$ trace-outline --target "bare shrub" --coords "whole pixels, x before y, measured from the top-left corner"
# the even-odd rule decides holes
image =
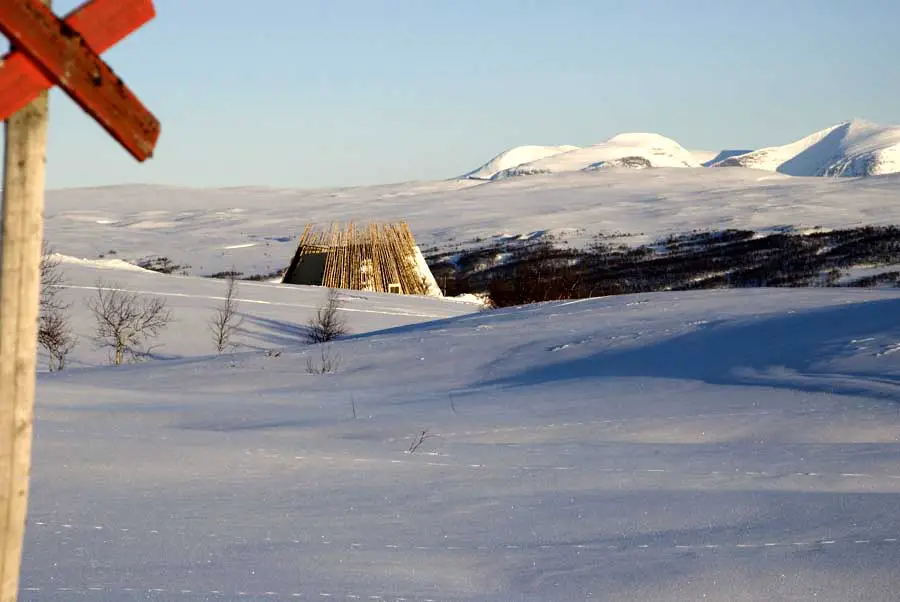
[[[40,266],[40,308],[42,312],[46,309],[64,309],[68,307],[59,298],[60,287],[65,283],[65,279],[60,267],[60,260],[54,256],[54,250],[48,246],[46,242],[43,242]]]
[[[309,344],[325,343],[333,340],[349,332],[345,319],[339,313],[341,309],[338,290],[329,288],[325,303],[317,309],[316,316],[309,321],[306,339]]]
[[[93,339],[100,348],[108,348],[110,352],[110,364],[120,365],[127,360],[134,361],[148,356],[153,347],[144,347],[148,342],[158,336],[172,320],[171,312],[167,308],[165,300],[157,297],[142,297],[138,294],[122,290],[116,284],[106,285],[102,280],[97,282],[95,296],[87,301],[87,307],[94,315],[96,322],[96,328]]]
[[[216,310],[213,316],[208,323],[208,327],[212,335],[215,348],[219,355],[234,347],[233,336],[243,323],[243,318],[237,313],[239,304],[237,298],[237,283],[233,270],[226,278],[226,292],[221,304]]]
[[[66,282],[60,267],[60,261],[53,255],[53,251],[44,243],[42,247],[42,253],[40,265],[40,312],[38,328],[38,344],[49,353],[49,371],[57,371],[65,368],[68,355],[74,348],[78,339],[72,330],[70,318],[67,312],[70,306],[59,297],[61,286]]]
[[[333,355],[328,346],[324,345],[320,348],[320,356],[317,361],[312,357],[307,357],[306,361],[308,374],[323,374],[336,372],[340,364],[341,360],[340,355]]]
[[[175,274],[187,276],[191,267],[190,265],[181,265],[177,264],[167,257],[163,256],[151,257],[142,259],[137,262],[138,267],[165,274]]]
[[[415,435],[411,443],[405,453],[411,454],[416,452],[427,439],[431,437],[428,433],[428,429],[425,429]]]
[[[62,310],[52,310],[40,316],[38,335],[38,344],[49,353],[49,368],[51,372],[65,369],[68,356],[77,343],[77,337],[72,330],[68,315]]]

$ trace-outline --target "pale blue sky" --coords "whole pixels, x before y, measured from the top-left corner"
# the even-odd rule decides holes
[[[522,144],[592,144],[624,131],[657,131],[692,149],[752,148],[786,142],[854,116],[888,124],[900,124],[900,68],[895,44],[900,2],[883,0],[641,0],[156,0],[158,18],[104,56],[162,122],[162,135],[155,158],[139,166],[59,91],[52,96],[48,185],[52,188],[136,182],[199,186],[266,185],[308,187],[337,186],[452,177],[477,166],[505,148]],[[60,14],[77,5],[77,0],[54,0]]]

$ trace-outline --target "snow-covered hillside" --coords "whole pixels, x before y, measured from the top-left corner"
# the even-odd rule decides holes
[[[545,146],[527,145],[513,148],[498,155],[480,167],[465,175],[464,178],[487,180],[492,178],[499,172],[554,155],[579,149],[578,146]]]
[[[900,374],[900,294],[856,290],[744,290],[623,296],[478,313],[453,301],[344,293],[355,335],[328,347],[341,361],[336,374],[307,374],[306,361],[318,361],[320,349],[299,345],[298,334],[324,293],[315,288],[241,284],[242,347],[235,353],[211,358],[205,326],[223,282],[116,270],[109,264],[101,275],[133,290],[166,295],[178,319],[158,352],[169,359],[116,368],[96,366],[103,358],[87,344],[77,350],[76,370],[39,376],[32,490],[20,599],[26,602],[98,601],[314,600],[534,602],[552,600],[678,601],[685,600],[796,600],[893,602],[900,588],[900,504],[898,381]],[[66,264],[74,288],[65,290],[83,334],[91,323],[81,303],[101,269]]]
[[[727,149],[719,151],[700,151],[694,150],[690,151],[695,160],[704,167],[709,167],[733,157],[744,155],[754,151],[748,149],[744,150],[735,150]]]
[[[320,190],[249,188],[210,189],[140,186],[73,189],[49,192],[46,205],[46,238],[58,252],[83,259],[116,258],[132,262],[152,256],[165,256],[194,275],[207,275],[235,268],[246,276],[271,273],[288,266],[305,224],[336,221],[407,220],[420,247],[466,245],[479,238],[557,235],[573,244],[590,243],[595,235],[622,233],[621,242],[632,244],[651,242],[659,237],[701,229],[741,228],[761,231],[785,225],[834,228],[871,224],[900,224],[900,175],[862,179],[796,178],[746,169],[658,169],[648,170],[610,169],[489,181],[459,180]]]
[[[556,154],[497,172],[493,179],[524,175],[561,173],[612,167],[644,168],[649,167],[699,167],[692,154],[674,141],[661,135],[649,133],[624,133],[616,136],[600,144]]]
[[[107,287],[163,297],[172,310],[175,320],[162,334],[154,351],[158,356],[170,359],[210,355],[214,350],[206,323],[222,300],[226,285],[225,280],[167,275],[134,267],[119,260],[80,261],[73,258],[56,255],[64,281],[61,300],[71,305],[74,329],[80,343],[69,362],[74,368],[106,363],[106,350],[96,348],[91,339],[94,322],[84,303],[96,294],[97,285],[101,282]],[[301,341],[304,326],[325,300],[326,288],[244,281],[239,283],[238,301],[245,318],[238,338],[239,350],[263,350]],[[341,312],[353,334],[466,314],[479,310],[479,305],[459,300],[353,291],[343,291],[340,296]],[[47,362],[42,351],[39,369],[45,369]]]
[[[774,171],[793,176],[868,176],[900,172],[900,127],[876,125],[862,120],[852,120],[825,129],[786,145],[766,148],[715,163],[713,167],[728,167],[735,166]]]

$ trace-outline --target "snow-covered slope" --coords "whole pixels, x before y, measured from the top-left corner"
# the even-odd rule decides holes
[[[852,120],[825,129],[783,146],[765,148],[716,163],[715,167],[737,166],[778,172],[793,176],[868,176],[900,172],[900,127],[876,125],[862,120]]]
[[[754,151],[748,149],[740,150],[727,149],[719,151],[700,151],[692,150],[691,153],[695,160],[704,167],[709,167],[733,157],[744,155]]]
[[[173,263],[189,266],[188,274],[207,275],[235,268],[246,275],[269,274],[288,265],[305,224],[336,221],[407,220],[422,251],[502,236],[558,235],[574,244],[589,243],[596,234],[626,233],[622,243],[644,244],[662,236],[699,229],[741,228],[759,230],[785,225],[834,228],[870,224],[900,224],[900,175],[861,179],[797,178],[745,169],[658,169],[646,170],[611,169],[489,181],[459,180],[326,190],[247,188],[203,189],[145,186],[130,186],[50,191],[46,205],[46,239],[58,252],[80,258],[116,258],[132,262],[150,256],[168,256]]]
[[[692,149],[688,152],[690,152],[695,161],[701,165],[710,164],[721,153],[718,151],[712,151]]]
[[[605,167],[630,167],[634,168],[655,167],[696,167],[700,166],[691,153],[683,148],[676,142],[661,135],[648,133],[624,133],[616,136],[600,144],[550,156],[503,170],[497,173],[493,178],[504,178],[521,175],[546,174],[598,169]]]
[[[561,146],[548,146],[526,145],[513,148],[498,155],[480,167],[461,177],[465,178],[486,180],[491,178],[501,171],[551,156],[578,149],[580,147],[567,145]]]
[[[164,358],[202,357],[214,353],[207,323],[225,294],[225,280],[167,275],[134,267],[118,260],[83,261],[57,255],[60,273],[65,276],[60,299],[69,305],[75,332],[80,342],[70,360],[72,367],[94,366],[106,363],[106,350],[96,348],[92,340],[94,319],[86,308],[86,301],[95,294],[100,281],[107,287],[163,297],[173,311],[174,321],[161,335],[153,352]],[[326,290],[320,287],[285,285],[273,283],[239,281],[237,298],[244,321],[236,338],[237,351],[276,349],[282,345],[299,344],[306,324],[324,302]],[[351,333],[355,334],[472,313],[481,309],[478,304],[451,299],[343,290],[340,295],[340,311]],[[47,360],[42,351],[39,369],[46,369]]]
[[[304,600],[458,602],[785,600],[894,602],[900,589],[900,471],[897,466],[900,359],[899,294],[836,289],[712,291],[642,295],[559,303],[468,315],[449,301],[345,293],[355,337],[331,344],[327,352],[342,359],[334,374],[307,374],[306,361],[319,362],[320,349],[298,345],[298,334],[322,296],[321,290],[261,285],[242,287],[244,325],[239,352],[212,358],[205,326],[223,282],[131,272],[119,274],[126,288],[167,295],[179,320],[158,352],[171,358],[118,368],[95,367],[39,376],[32,490],[20,598],[23,602]],[[78,296],[90,290],[67,289],[83,333],[90,323]],[[79,367],[101,360],[87,340],[77,351]],[[89,287],[97,273],[71,264],[72,279]],[[370,333],[395,319],[395,329]],[[420,324],[427,315],[447,318]]]

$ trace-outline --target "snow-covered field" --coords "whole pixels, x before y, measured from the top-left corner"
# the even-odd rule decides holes
[[[484,312],[465,301],[342,291],[340,300],[352,334],[324,351],[340,362],[334,374],[308,374],[306,361],[321,362],[323,350],[302,344],[304,326],[326,295],[320,288],[241,282],[238,296],[244,320],[235,352],[215,357],[206,324],[225,291],[224,281],[196,277],[235,268],[246,275],[267,274],[286,267],[305,223],[406,219],[422,247],[476,244],[476,239],[554,236],[577,245],[604,233],[624,243],[644,243],[698,229],[836,228],[900,222],[900,174],[858,178],[804,178],[751,169],[657,168],[638,170],[614,168],[485,180],[464,179],[330,190],[226,189],[212,190],[135,186],[52,191],[47,199],[47,241],[61,255],[79,344],[65,373],[39,373],[32,498],[22,584],[24,601],[181,600],[631,601],[754,600],[895,601],[900,591],[900,352],[900,293],[883,290],[818,289],[709,291],[622,296]],[[91,347],[92,320],[84,305],[99,279],[126,290],[164,296],[175,315],[149,362],[116,368],[105,366],[106,352]],[[191,275],[166,277],[129,264],[161,255]],[[610,149],[530,149],[553,162]]]
[[[871,224],[900,224],[900,174],[863,178],[798,178],[758,170],[738,168],[660,168],[637,170],[610,168],[595,171],[511,178],[496,181],[454,180],[326,190],[269,189],[265,188],[203,189],[133,186],[51,191],[47,201],[47,240],[59,253],[93,260],[100,256],[135,261],[148,256],[166,256],[195,275],[208,275],[235,267],[247,275],[271,273],[288,265],[304,225],[334,221],[407,220],[420,246],[447,246],[496,237],[556,234],[574,244],[589,242],[595,234],[626,233],[619,241],[630,244],[647,243],[664,236],[699,229],[737,228],[763,230],[786,225],[835,228]]]
[[[343,297],[354,336],[331,344],[328,352],[342,359],[336,374],[307,375],[306,358],[320,351],[297,343],[299,332],[324,293],[318,289],[242,283],[243,347],[233,354],[213,358],[204,323],[222,290],[223,282],[65,264],[72,288],[66,290],[83,335],[91,328],[81,303],[99,274],[131,290],[166,293],[177,318],[158,353],[170,359],[117,368],[98,366],[103,356],[83,344],[70,371],[39,376],[33,487],[22,587],[24,600],[259,600],[614,601],[755,600],[894,601],[900,588],[900,468],[896,462],[900,446],[900,294],[883,291],[819,289],[664,293],[555,303],[489,313],[449,300],[348,293]],[[414,453],[406,453],[417,434],[427,434]]]

